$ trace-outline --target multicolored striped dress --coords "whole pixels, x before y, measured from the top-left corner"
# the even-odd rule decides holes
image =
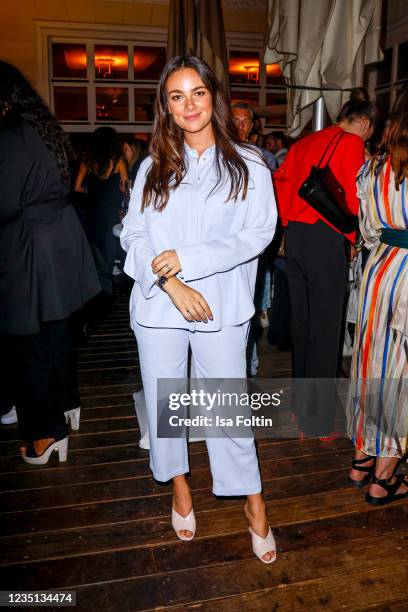
[[[407,452],[408,420],[408,248],[400,248],[379,242],[383,228],[391,229],[408,230],[408,199],[406,178],[396,190],[394,176],[389,160],[375,160],[365,163],[357,178],[358,193],[361,203],[359,216],[360,228],[366,247],[371,250],[362,278],[347,406],[348,434],[356,446],[366,454],[385,457],[400,457]]]

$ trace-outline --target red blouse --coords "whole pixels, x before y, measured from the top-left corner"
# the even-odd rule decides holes
[[[344,132],[339,126],[331,126],[308,136],[302,139],[291,147],[283,163],[274,175],[279,214],[283,225],[286,226],[291,221],[313,224],[321,219],[330,225],[321,215],[298,195],[299,188],[310,172],[312,165],[317,165],[324,151],[335,135]],[[345,132],[338,145],[330,161],[330,168],[339,183],[344,189],[347,209],[353,214],[358,214],[359,206],[356,184],[356,176],[364,161],[364,142],[359,136]],[[327,160],[333,147],[330,147],[324,159],[323,165]],[[355,239],[355,233],[346,236],[352,243]]]

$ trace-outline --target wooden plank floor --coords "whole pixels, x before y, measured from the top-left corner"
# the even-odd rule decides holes
[[[352,449],[348,440],[342,439],[328,445],[315,440],[260,440],[258,446],[269,516],[278,544],[278,562],[266,567],[253,557],[241,499],[217,499],[212,495],[208,458],[203,443],[190,445],[191,482],[198,525],[196,538],[188,543],[177,540],[170,525],[171,489],[153,482],[148,468],[148,453],[137,446],[138,432],[131,393],[141,387],[135,340],[129,328],[126,290],[116,297],[112,314],[96,330],[89,344],[79,350],[79,375],[83,410],[80,431],[70,435],[68,463],[60,467],[54,460],[44,467],[27,466],[17,455],[19,443],[16,427],[0,428],[0,511],[1,589],[29,590],[68,589],[77,591],[77,609],[86,611],[96,609],[126,611],[159,609],[315,611],[324,610],[369,610],[396,611],[407,610],[408,542],[408,503],[402,501],[382,509],[366,505],[362,493],[347,486],[347,472]],[[261,377],[290,377],[290,354],[278,352],[260,341]]]

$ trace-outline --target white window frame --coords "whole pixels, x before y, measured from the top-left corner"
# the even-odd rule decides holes
[[[36,88],[53,111],[52,87],[55,82],[52,77],[51,54],[51,42],[79,43],[87,45],[88,65],[87,81],[75,80],[78,85],[87,89],[88,109],[88,121],[78,122],[61,122],[69,132],[93,132],[95,128],[106,123],[96,121],[95,88],[99,84],[93,73],[92,44],[108,44],[127,45],[131,49],[130,60],[133,55],[133,46],[167,46],[167,28],[131,25],[129,26],[92,23],[46,21],[35,20],[36,70]],[[262,59],[264,44],[263,34],[235,32],[226,32],[227,50],[250,51],[258,51],[260,58],[260,85],[231,85],[231,92],[236,94],[254,91],[258,93],[259,106],[265,106],[267,93],[278,93],[286,95],[286,86],[271,86],[266,84],[266,69]],[[129,122],[112,122],[118,132],[138,132],[151,133],[152,127],[151,122],[134,123],[134,89],[156,87],[157,81],[146,81],[130,79],[126,81],[114,81],[117,86],[129,89]],[[73,84],[74,79],[57,79],[61,86]],[[133,62],[129,61],[129,77],[133,76]],[[276,129],[286,129],[286,125],[276,125]],[[268,123],[268,129],[273,128]]]
[[[107,44],[128,46],[129,54],[128,81],[115,80],[113,83],[119,87],[128,89],[129,117],[129,122],[111,122],[115,127],[116,131],[128,133],[137,132],[151,133],[153,124],[145,122],[135,123],[134,118],[134,88],[156,88],[157,81],[145,80],[134,80],[132,56],[134,46],[148,46],[165,47],[167,43],[167,28],[98,24],[90,24],[71,22],[35,21],[35,33],[37,68],[36,88],[53,111],[53,104],[52,87],[57,83],[62,86],[75,83],[87,89],[88,107],[88,121],[62,122],[63,127],[71,132],[93,132],[95,128],[107,124],[96,120],[95,88],[103,85],[107,86],[109,82],[96,79],[93,73],[93,64],[92,49],[94,44]],[[86,44],[88,59],[88,72],[86,81],[70,79],[60,79],[56,81],[52,79],[51,52],[51,44],[54,42],[75,43]]]

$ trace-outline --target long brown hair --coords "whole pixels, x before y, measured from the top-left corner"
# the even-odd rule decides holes
[[[395,176],[395,186],[398,191],[399,186],[403,179],[408,176],[408,83],[402,89],[395,103],[387,125],[384,131],[381,146],[382,151],[384,151],[389,159]]]
[[[211,120],[215,139],[215,159],[218,181],[214,189],[222,183],[223,171],[228,173],[230,181],[230,190],[227,200],[236,199],[243,189],[243,198],[246,199],[249,172],[246,163],[236,150],[235,145],[250,149],[240,141],[221,87],[210,67],[202,60],[194,56],[176,56],[168,61],[160,77],[155,103],[155,114],[152,138],[149,151],[153,162],[147,174],[143,194],[141,210],[153,203],[154,210],[160,211],[164,209],[168,202],[170,189],[175,189],[181,182],[187,171],[185,155],[183,130],[175,122],[168,110],[166,84],[170,75],[176,71],[190,67],[199,75],[212,97],[213,112]]]

